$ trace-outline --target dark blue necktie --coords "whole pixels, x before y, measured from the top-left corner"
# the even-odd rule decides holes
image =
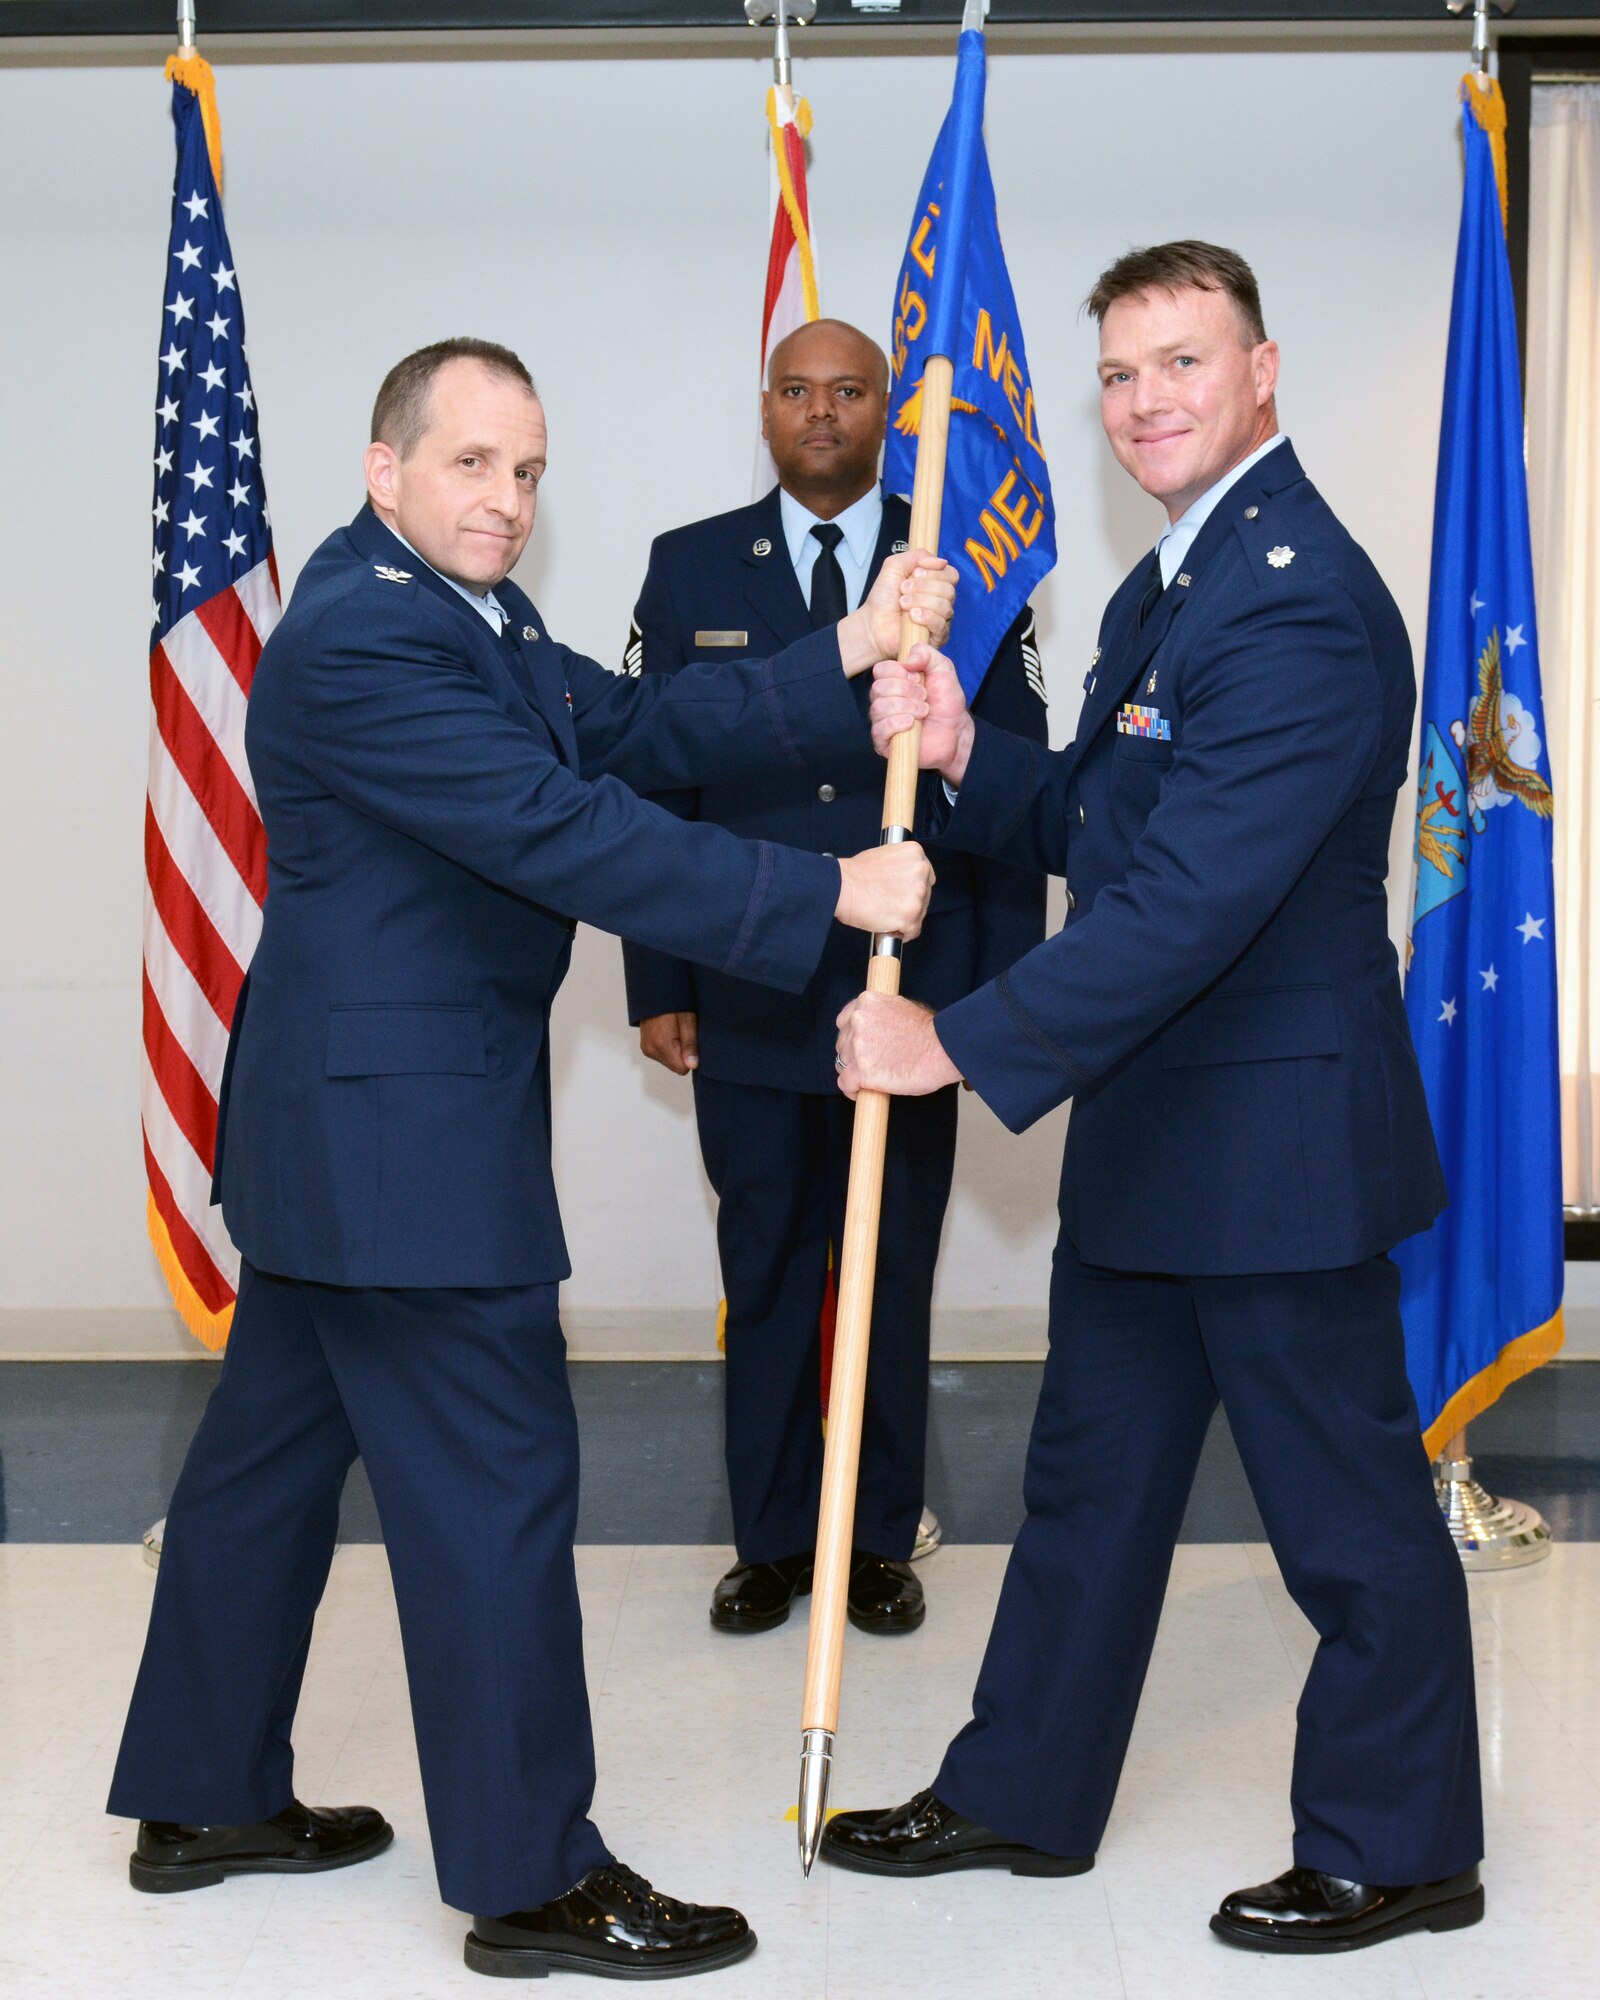
[[[809,530],[821,545],[813,565],[810,586],[810,617],[813,630],[837,623],[847,615],[848,607],[845,582],[841,566],[834,552],[843,538],[843,530],[835,523],[818,523]]]
[[[1164,592],[1164,586],[1158,552],[1151,557],[1150,572],[1139,604],[1138,617],[1138,627],[1142,629]]]

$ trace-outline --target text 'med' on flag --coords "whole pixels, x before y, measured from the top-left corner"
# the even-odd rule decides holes
[[[1466,173],[1449,333],[1436,499],[1416,804],[1415,882],[1405,999],[1449,1191],[1449,1207],[1429,1231],[1398,1248],[1409,1372],[1432,1455],[1515,1380],[1552,1356],[1561,1346],[1563,1269],[1551,800],[1541,689],[1525,473],[1517,335],[1504,227],[1504,103],[1498,85],[1467,77],[1462,84]]]
[[[1056,560],[1054,507],[1023,336],[999,234],[994,191],[984,145],[985,41],[980,29],[965,26],[959,38],[955,92],[925,175],[896,284],[892,315],[890,411],[884,466],[884,489],[909,493],[912,489],[924,367],[937,354],[953,361],[954,381],[939,551],[959,572],[956,614],[946,647],[969,699],[975,694],[1005,633]]]
[[[766,101],[769,141],[771,233],[762,309],[759,384],[765,390],[770,354],[789,333],[821,315],[806,175],[805,142],[813,126],[810,103],[787,86],[771,86]],[[753,497],[762,498],[777,482],[777,472],[764,439],[758,436]]]
[[[191,55],[170,61],[177,162],[163,301],[155,435],[150,764],[144,831],[146,871],[141,1099],[150,1235],[176,1303],[190,1329],[213,1348],[225,1343],[237,1285],[238,1257],[211,1199],[219,1094],[234,1005],[259,934],[266,887],[266,842],[243,747],[246,707],[256,662],[280,610],[241,300],[220,199],[220,142],[209,65]]]

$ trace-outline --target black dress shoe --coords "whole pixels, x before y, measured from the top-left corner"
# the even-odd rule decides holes
[[[201,1825],[141,1821],[129,1871],[133,1888],[148,1892],[174,1892],[215,1885],[231,1875],[249,1873],[312,1873],[353,1865],[385,1851],[394,1839],[393,1829],[377,1810],[365,1806],[317,1809],[295,1802],[268,1821],[246,1825]]]
[[[1092,1870],[1095,1857],[1060,1857],[995,1834],[945,1805],[929,1790],[921,1791],[904,1805],[881,1813],[836,1813],[824,1829],[819,1850],[824,1861],[861,1872],[916,1878],[969,1868],[1005,1868],[1017,1876],[1070,1876]]]
[[[667,1978],[728,1966],[753,1953],[757,1940],[744,1917],[735,1909],[686,1904],[656,1892],[644,1878],[613,1861],[591,1871],[568,1893],[536,1908],[496,1918],[476,1917],[465,1941],[464,1960],[471,1970],[500,1977],[541,1977],[556,1969],[627,1979]]]
[[[716,1584],[710,1611],[711,1624],[721,1631],[759,1631],[771,1629],[787,1621],[794,1598],[811,1592],[814,1561],[813,1554],[809,1551],[770,1563],[736,1563]]]
[[[1229,1894],[1211,1920],[1211,1930],[1230,1943],[1261,1951],[1288,1953],[1321,1953],[1356,1949],[1416,1930],[1443,1931],[1475,1925],[1484,1915],[1484,1895],[1476,1868],[1431,1884],[1378,1887],[1295,1866],[1268,1883]]]
[[[847,1606],[849,1621],[864,1632],[887,1634],[907,1632],[918,1628],[926,1618],[923,1586],[907,1562],[886,1559],[860,1550],[852,1553]]]

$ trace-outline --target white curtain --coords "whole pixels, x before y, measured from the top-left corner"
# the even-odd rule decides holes
[[[1560,992],[1564,1199],[1569,1208],[1600,1209],[1600,82],[1535,85],[1531,125],[1527,386],[1527,456],[1543,685],[1555,797],[1554,841]]]

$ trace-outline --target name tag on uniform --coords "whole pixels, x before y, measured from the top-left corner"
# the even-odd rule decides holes
[[[1162,716],[1157,708],[1129,703],[1125,703],[1117,714],[1117,730],[1119,734],[1137,736],[1160,741],[1171,741],[1171,722]]]
[[[740,630],[697,630],[694,635],[694,646],[699,647],[745,647],[748,643],[748,632]]]

